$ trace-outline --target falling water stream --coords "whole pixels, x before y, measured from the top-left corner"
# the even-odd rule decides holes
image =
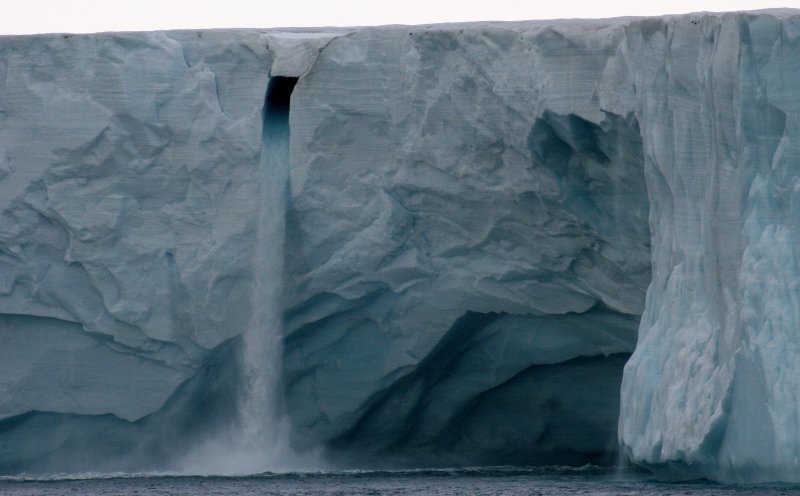
[[[269,81],[264,110],[262,150],[258,169],[259,191],[257,203],[256,245],[253,254],[253,267],[252,318],[243,335],[242,362],[242,383],[238,406],[239,416],[238,423],[225,435],[207,442],[184,459],[183,473],[244,475],[297,468],[299,460],[291,451],[288,441],[288,426],[281,403],[280,380],[283,347],[282,304],[286,199],[288,192],[289,168],[289,107],[291,94],[298,78],[272,77]]]
[[[257,243],[254,256],[255,280],[253,296],[253,323],[244,335],[243,360],[245,381],[241,407],[243,453],[251,458],[244,466],[251,472],[273,469],[284,457],[282,452],[286,449],[285,430],[282,426],[279,384],[282,353],[282,313],[283,267],[286,201],[289,172],[289,109],[290,97],[297,78],[273,77],[269,81],[264,112],[263,145],[260,165],[261,187],[259,198]]]

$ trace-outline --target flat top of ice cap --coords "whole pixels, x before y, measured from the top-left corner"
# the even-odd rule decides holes
[[[669,20],[679,18],[718,17],[744,15],[755,16],[765,15],[780,18],[800,17],[800,9],[782,7],[751,10],[711,12],[707,11],[653,16],[631,16],[604,18],[562,18],[556,19],[500,21],[496,20],[476,21],[461,21],[442,23],[426,23],[413,25],[393,24],[373,26],[325,27],[228,28],[176,29],[144,31],[111,31],[91,33],[53,33],[0,35],[0,40],[18,38],[36,38],[60,36],[78,37],[117,34],[146,33],[217,32],[260,35],[278,42],[269,46],[279,63],[271,75],[277,76],[298,77],[297,72],[306,73],[317,57],[313,54],[314,49],[320,50],[333,38],[364,30],[385,30],[414,28],[424,30],[448,30],[461,29],[478,30],[486,28],[497,28],[526,30],[548,26],[569,27],[579,32],[630,24],[639,21],[651,19]],[[311,54],[310,65],[306,66]]]

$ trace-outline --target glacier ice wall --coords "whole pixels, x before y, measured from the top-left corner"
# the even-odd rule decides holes
[[[800,17],[794,11],[783,16],[746,14],[637,24],[638,46],[630,45],[630,57],[644,61],[637,102],[645,149],[653,242],[653,275],[636,351],[627,365],[622,390],[620,437],[632,459],[677,477],[700,476],[729,481],[800,480],[797,361],[798,332],[797,209],[798,124],[797,49],[800,42]]]
[[[6,37],[0,43],[0,153],[3,162],[0,201],[0,310],[3,314],[0,383],[4,438],[0,465],[5,469],[60,470],[65,465],[90,470],[117,462],[116,468],[131,466],[118,452],[130,454],[154,439],[168,444],[174,436],[152,426],[153,416],[185,400],[177,397],[195,390],[196,406],[173,410],[176,429],[189,422],[212,426],[211,418],[199,419],[202,411],[224,411],[225,392],[205,400],[204,386],[188,387],[205,377],[220,355],[236,357],[236,343],[250,323],[253,268],[264,265],[255,259],[259,182],[255,181],[262,147],[263,110],[272,55],[258,35],[234,32],[180,32],[74,36]],[[85,458],[56,455],[87,450]],[[95,454],[84,448],[89,441],[99,443]],[[208,381],[208,391],[221,389]]]
[[[78,36],[11,37],[2,40],[2,105],[3,207],[2,378],[5,394],[0,402],[0,471],[162,470],[233,471],[267,455],[249,445],[278,443],[280,418],[287,415],[296,449],[324,447],[339,465],[392,464],[598,462],[613,459],[621,366],[633,349],[650,267],[642,146],[635,117],[598,110],[593,87],[622,31],[601,31],[575,50],[577,73],[562,70],[560,32],[539,24],[458,29],[425,28],[410,36],[405,28],[331,32],[187,32]],[[290,116],[271,121],[268,86],[300,78],[292,94]],[[537,77],[524,64],[535,63],[540,71],[562,71],[531,95]],[[567,78],[576,96],[557,101]],[[504,73],[503,52],[519,71]],[[485,420],[508,417],[487,432]],[[284,169],[286,139],[292,167]],[[284,329],[285,346],[273,335]],[[583,411],[574,404],[591,396]],[[497,65],[482,76],[482,65]]]
[[[627,457],[667,477],[706,477],[727,481],[796,480],[797,422],[795,202],[798,109],[796,84],[800,14],[789,11],[692,15],[657,18],[370,28],[326,31],[201,31],[0,38],[0,459],[0,473],[106,470],[218,470],[243,433],[272,444],[280,418],[286,416],[293,451],[323,450],[335,466],[609,462],[619,442]],[[267,87],[280,81],[295,83],[289,115],[269,123]]]
[[[606,461],[615,446],[613,424],[598,420],[615,418],[620,361],[603,361],[608,368],[585,387],[609,391],[605,399],[575,415],[572,433],[559,429],[553,411],[581,396],[582,390],[525,391],[523,375],[543,366],[567,363],[574,359],[630,353],[650,274],[648,211],[640,134],[634,114],[602,111],[596,100],[597,84],[623,32],[615,25],[574,26],[502,25],[458,28],[396,28],[366,29],[332,40],[294,90],[291,114],[291,191],[287,225],[287,295],[285,396],[298,439],[325,440],[342,458],[353,457],[360,463],[512,463]],[[490,391],[518,388],[520,418],[502,422],[508,430],[493,438],[477,425],[500,420],[502,408]],[[580,383],[580,372],[565,365],[562,381]],[[578,442],[582,431],[595,433],[587,443]],[[565,66],[565,49],[574,61]]]

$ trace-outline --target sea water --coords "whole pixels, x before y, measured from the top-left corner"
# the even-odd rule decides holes
[[[368,471],[269,473],[245,477],[183,476],[160,474],[57,476],[42,478],[21,476],[0,478],[0,494],[11,496],[24,495],[194,495],[296,495],[301,496],[324,495],[536,495],[700,495],[704,496],[800,494],[800,487],[786,486],[724,486],[705,481],[676,483],[659,482],[644,474],[620,476],[613,468],[587,467],[548,467],[526,468],[497,467],[489,468],[392,471]]]

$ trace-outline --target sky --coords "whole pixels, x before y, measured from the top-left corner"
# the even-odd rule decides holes
[[[63,32],[82,33],[86,32],[249,27],[254,28],[282,27],[355,26],[392,24],[420,24],[446,22],[488,20],[511,20],[658,15],[704,11],[726,11],[786,7],[800,8],[800,0],[478,0],[193,0],[0,0],[0,34],[25,34]]]

